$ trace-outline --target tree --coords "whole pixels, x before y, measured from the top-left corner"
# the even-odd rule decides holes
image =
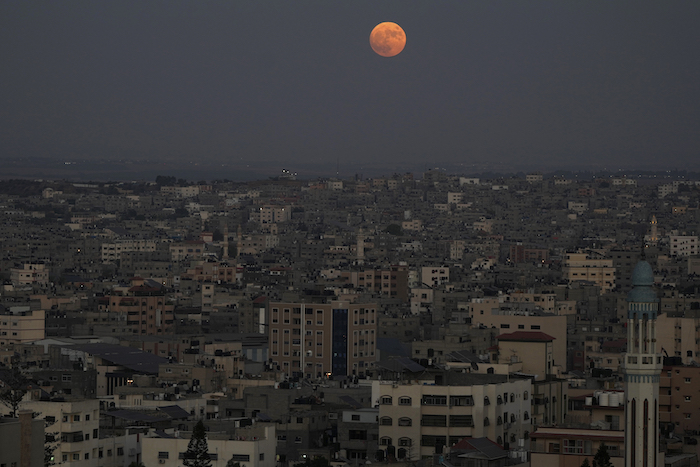
[[[391,235],[397,236],[401,236],[402,235],[402,231],[401,227],[397,224],[391,224],[386,228],[386,232],[390,234]]]
[[[211,460],[208,451],[208,445],[206,437],[206,429],[201,419],[195,426],[192,432],[192,435],[187,450],[184,454],[184,458],[183,463],[185,467],[211,467]]]
[[[607,446],[602,442],[599,448],[594,457],[592,465],[594,467],[614,467],[610,460],[610,456],[608,452]]]
[[[586,457],[581,465],[581,467],[590,467],[590,464],[587,458]]]
[[[227,461],[226,467],[241,467],[240,462],[234,460],[233,456],[228,462]]]
[[[16,418],[20,403],[27,392],[27,388],[29,381],[20,371],[18,362],[13,362],[12,368],[4,373],[0,372],[0,378],[4,383],[4,388],[0,390],[0,401],[10,409],[10,417]]]

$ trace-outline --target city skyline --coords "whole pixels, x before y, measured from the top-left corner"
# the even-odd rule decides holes
[[[700,68],[696,22],[700,12],[698,2],[612,2],[586,5],[575,2],[446,2],[439,4],[414,1],[291,4],[287,2],[204,4],[184,1],[140,3],[127,1],[111,4],[80,2],[57,4],[34,2],[6,3],[0,6],[0,53],[3,57],[0,121],[0,159],[24,169],[77,164],[71,175],[98,170],[128,179],[138,169],[196,174],[201,167],[224,178],[272,176],[285,168],[311,176],[337,173],[390,173],[442,168],[464,172],[538,170],[697,169],[700,120],[697,80]],[[406,31],[407,43],[402,53],[388,59],[373,53],[368,40],[371,28],[384,21],[394,21]]]

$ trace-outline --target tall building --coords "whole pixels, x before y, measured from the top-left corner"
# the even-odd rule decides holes
[[[351,303],[339,301],[334,301],[325,304],[305,303],[270,303],[269,343],[270,347],[270,360],[288,375],[310,378],[353,375],[362,376],[376,359],[377,305],[368,303]]]
[[[628,350],[624,362],[626,396],[625,465],[629,467],[655,467],[659,465],[659,383],[662,366],[662,355],[657,351],[656,336],[656,322],[659,300],[652,287],[654,282],[652,269],[648,262],[642,260],[636,266],[632,275],[633,288],[627,296],[628,308]]]

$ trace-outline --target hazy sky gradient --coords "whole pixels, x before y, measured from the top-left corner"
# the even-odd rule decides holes
[[[391,167],[518,163],[545,170],[575,166],[700,168],[700,1],[491,1],[363,0],[343,1],[236,0],[222,1],[82,1],[40,2],[28,0],[0,2],[0,159],[41,156],[58,160],[119,158],[265,164],[275,170],[318,163]],[[407,32],[407,47],[395,58],[383,58],[372,52],[368,40],[371,29],[382,21],[395,21]]]

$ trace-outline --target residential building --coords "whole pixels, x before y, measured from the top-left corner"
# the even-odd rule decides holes
[[[273,363],[288,375],[315,378],[352,375],[363,376],[376,359],[377,305],[373,303],[351,303],[338,301],[323,304],[301,303],[269,303],[269,333],[270,357]]]
[[[613,265],[613,260],[599,257],[593,254],[578,252],[580,253],[567,253],[562,269],[563,278],[570,282],[583,281],[588,281],[593,283],[601,288],[601,293],[607,292],[615,288],[615,283],[616,271]]]
[[[31,310],[29,306],[14,306],[4,310],[0,310],[0,345],[20,344],[43,339],[45,336],[45,312],[43,309],[35,310]]]
[[[379,449],[394,451],[397,459],[416,460],[438,453],[468,437],[486,437],[508,449],[517,447],[520,440],[527,440],[532,429],[530,413],[532,392],[531,380],[527,378],[511,378],[506,375],[446,372],[435,374],[432,378],[412,381],[374,381],[373,391],[376,395],[379,408]]]
[[[276,451],[276,434],[274,425],[262,424],[237,429],[231,433],[219,432],[207,432],[207,445],[212,467],[225,467],[230,460],[245,465],[260,467],[275,467],[277,463],[275,455]],[[142,454],[143,464],[149,466],[177,467],[181,466],[191,438],[191,432],[182,431],[177,433],[166,434],[161,432],[152,431],[142,439]]]
[[[669,254],[676,257],[680,256],[685,257],[698,255],[699,249],[698,236],[676,235],[669,235]]]
[[[545,467],[580,467],[586,458],[590,465],[601,444],[605,444],[613,467],[622,467],[626,465],[624,457],[625,441],[624,431],[580,429],[548,426],[538,428],[531,436],[532,440],[531,447],[530,464]]]
[[[17,286],[26,285],[37,285],[43,287],[49,286],[49,270],[45,263],[25,263],[18,267],[14,267],[10,269],[10,279],[13,285]]]

